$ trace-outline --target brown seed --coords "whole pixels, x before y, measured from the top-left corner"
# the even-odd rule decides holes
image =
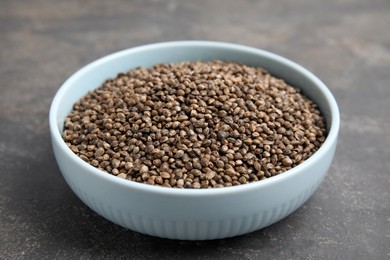
[[[227,145],[223,145],[220,150],[222,151],[220,152],[226,153],[228,150],[229,149]]]
[[[235,168],[238,173],[242,174],[246,173],[246,171],[245,167],[241,166],[239,166]]]
[[[156,176],[155,181],[155,183],[160,184],[160,185],[164,183],[162,182],[164,182],[162,177],[160,176]]]
[[[150,177],[150,174],[148,173],[143,173],[141,177],[143,181],[147,181]]]
[[[187,170],[191,170],[193,167],[193,166],[192,162],[188,161],[185,163],[185,167]]]
[[[168,179],[172,176],[167,172],[162,172],[161,171],[160,176],[165,179]]]
[[[259,171],[261,170],[261,163],[260,165],[259,161],[255,161],[253,165],[256,170]]]
[[[223,168],[224,166],[224,162],[221,160],[216,160],[215,164],[217,168]]]
[[[98,150],[97,148],[94,154],[95,157],[99,157],[103,155],[105,151],[103,147],[99,147]]]
[[[131,162],[126,162],[125,165],[125,169],[128,170],[132,169],[133,167],[133,163]]]
[[[120,164],[120,160],[116,159],[113,159],[111,162],[112,167],[114,168],[118,168]]]
[[[179,116],[178,116],[177,120],[182,122],[183,121],[187,120],[188,118],[189,117],[185,115],[181,115]]]
[[[202,166],[200,162],[198,161],[194,161],[192,164],[195,169],[201,170],[202,168]]]
[[[221,140],[225,140],[229,135],[229,133],[225,131],[219,131],[218,134],[218,139]]]
[[[143,164],[140,168],[139,172],[141,173],[139,174],[147,173],[149,170],[148,166],[144,165]]]
[[[188,189],[189,188],[193,188],[192,184],[190,184],[192,183],[187,181],[184,185],[185,186],[183,187]]]
[[[169,137],[168,139],[168,136],[162,136],[159,141],[161,142],[159,143],[164,143],[168,141]]]
[[[206,173],[206,179],[209,180],[213,179],[216,175],[217,174],[213,171],[210,171]]]
[[[200,160],[200,164],[204,167],[207,167],[209,164],[209,159],[205,157],[204,157]]]
[[[98,167],[99,163],[97,160],[92,160],[91,165],[97,167]]]
[[[194,169],[190,172],[195,176],[199,176],[203,173],[201,171],[197,169]]]
[[[128,174],[122,173],[118,174],[117,176],[123,179],[126,179],[127,175]]]
[[[170,187],[172,186],[168,183],[170,182],[165,182],[161,185],[164,187]]]
[[[183,179],[179,179],[177,182],[177,187],[182,188],[184,185],[184,180]]]
[[[293,162],[292,161],[289,157],[285,157],[282,161],[283,165],[287,166],[291,166]]]
[[[176,160],[177,159],[181,158],[184,154],[185,152],[182,150],[178,150],[175,155]]]
[[[246,178],[242,176],[243,177],[241,177],[237,180],[242,184],[248,183],[247,182]]]
[[[228,176],[232,177],[236,175],[236,171],[232,168],[231,169],[227,169],[225,172]]]
[[[165,152],[163,150],[155,149],[152,151],[152,155],[153,155],[155,159],[160,159],[164,156]]]
[[[147,180],[146,183],[150,185],[154,185],[155,183],[155,176],[153,176]]]
[[[224,181],[227,182],[231,183],[232,182],[232,178],[228,175],[224,175],[223,178]]]
[[[244,159],[247,160],[252,160],[250,159],[254,158],[254,154],[250,153],[246,153],[248,154],[245,154]]]

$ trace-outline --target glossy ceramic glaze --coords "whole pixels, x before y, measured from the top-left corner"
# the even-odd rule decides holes
[[[254,231],[272,224],[287,216],[303,204],[316,190],[326,174],[335,152],[339,127],[339,113],[336,101],[328,89],[315,75],[293,62],[277,55],[258,49],[228,43],[197,41],[182,41],[153,44],[129,49],[112,54],[89,64],[75,73],[61,86],[52,103],[49,117],[52,142],[54,153],[62,174],[71,188],[80,199],[93,210],[110,221],[135,231],[150,235],[174,239],[195,240],[217,239],[235,236]],[[64,119],[76,101],[88,92],[98,87],[107,79],[138,66],[148,67],[158,63],[214,59],[227,60],[265,68],[272,74],[285,80],[290,84],[301,89],[304,94],[316,102],[326,119],[328,137],[320,149],[311,157],[303,163],[284,173],[262,181],[238,186],[215,189],[178,189],[159,187],[128,181],[106,173],[84,162],[69,149],[61,137]]]

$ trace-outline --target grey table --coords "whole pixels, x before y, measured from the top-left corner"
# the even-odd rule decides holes
[[[236,259],[390,259],[390,148],[390,0],[359,1],[351,0],[334,1],[221,1],[127,1],[123,0],[101,1],[62,0],[58,1],[41,0],[23,1],[1,0],[0,5],[0,253],[0,259],[118,259],[123,258],[150,259]],[[315,73],[329,86],[340,106],[342,123],[338,150],[329,173],[317,192],[305,205],[284,220],[257,232],[229,239],[200,242],[173,241],[146,236],[119,227],[103,219],[82,204],[69,189],[59,171],[52,153],[48,127],[48,112],[52,98],[63,81],[80,67],[95,59],[115,51],[147,43],[184,39],[216,40],[243,44],[265,49],[285,56],[299,63]]]

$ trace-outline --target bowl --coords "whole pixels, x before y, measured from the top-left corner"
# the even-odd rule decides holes
[[[80,69],[60,87],[51,104],[49,119],[52,144],[56,160],[64,178],[76,195],[90,208],[105,218],[121,226],[141,233],[159,237],[184,240],[203,240],[218,239],[236,236],[264,228],[286,217],[302,205],[317,189],[327,172],[335,152],[339,128],[339,112],[337,104],[333,96],[326,86],[313,74],[299,65],[285,58],[263,50],[229,43],[198,41],[179,41],[146,45],[121,51],[99,59]],[[283,79],[293,86],[301,89],[304,94],[317,103],[326,121],[327,129],[327,138],[319,150],[301,164],[283,173],[265,180],[237,186],[211,189],[178,189],[153,186],[122,179],[102,171],[86,163],[70,150],[61,137],[64,120],[75,102],[83,96],[101,85],[106,79],[115,77],[118,73],[127,71],[138,66],[148,67],[160,63],[215,59],[232,61],[265,68],[273,75]]]

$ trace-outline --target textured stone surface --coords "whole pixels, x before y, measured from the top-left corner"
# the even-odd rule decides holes
[[[101,259],[105,258],[180,259],[191,257],[197,259],[257,259],[390,259],[390,151],[390,101],[390,35],[388,30],[390,23],[390,2],[386,0],[360,1],[351,0],[329,1],[221,1],[119,1],[43,0],[21,1],[2,0],[0,4],[0,251],[0,259]],[[62,82],[76,70],[90,61],[117,50],[153,42],[185,39],[197,39],[214,40],[245,44],[275,52],[296,61],[315,73],[329,86],[340,106],[342,122],[338,151],[328,175],[314,196],[302,207],[287,218],[268,228],[236,238],[205,242],[187,242],[166,240],[147,236],[123,229],[99,217],[80,202],[70,190],[61,176],[52,154],[48,129],[48,113],[51,100]]]

